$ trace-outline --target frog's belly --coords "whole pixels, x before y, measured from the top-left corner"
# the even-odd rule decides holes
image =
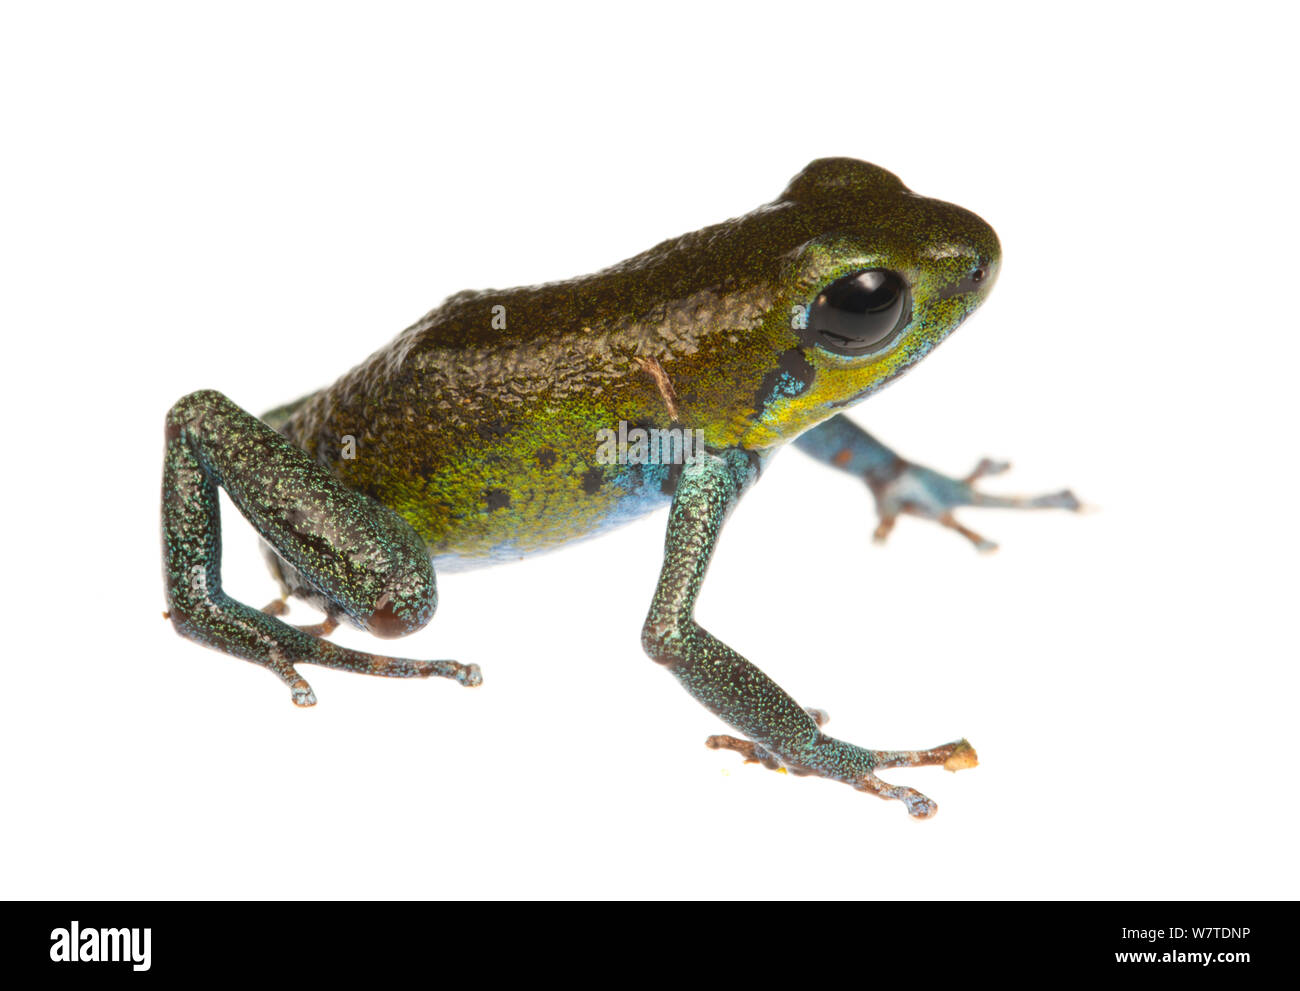
[[[499,477],[486,486],[476,480],[469,491],[458,476],[430,479],[419,501],[385,500],[425,538],[437,571],[459,571],[514,560],[606,532],[669,504],[680,467],[663,464],[614,464],[582,470],[576,477],[556,464],[519,478]]]

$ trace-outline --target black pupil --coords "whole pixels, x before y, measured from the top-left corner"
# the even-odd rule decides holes
[[[905,281],[895,272],[883,269],[869,269],[840,278],[826,288],[816,299],[810,311],[809,327],[816,335],[818,344],[832,351],[849,354],[860,353],[879,347],[894,335],[908,317],[909,295]]]

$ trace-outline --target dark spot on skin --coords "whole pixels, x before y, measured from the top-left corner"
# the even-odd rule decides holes
[[[537,453],[537,459],[540,466],[545,469],[551,468],[557,462],[557,455],[555,451],[549,448],[542,448]]]
[[[582,477],[582,487],[585,494],[589,495],[593,495],[599,491],[604,482],[604,473],[602,469],[598,468],[592,468],[585,472]]]
[[[489,441],[503,438],[507,435],[508,430],[504,422],[500,420],[489,420],[474,423],[474,428],[482,440]]]
[[[506,490],[494,488],[486,491],[486,500],[488,509],[492,511],[508,507],[510,504],[510,495]]]
[[[802,350],[794,347],[780,355],[775,366],[764,377],[755,393],[754,406],[760,415],[768,403],[780,398],[796,396],[806,390],[814,377],[815,371],[806,358]]]

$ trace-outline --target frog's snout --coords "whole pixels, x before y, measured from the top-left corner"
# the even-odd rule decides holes
[[[1001,263],[1000,254],[995,251],[991,255],[987,254],[979,255],[976,259],[975,264],[970,273],[969,280],[973,290],[985,295],[991,290],[996,281],[1001,269]]]
[[[977,215],[960,208],[951,207],[949,239],[940,248],[933,261],[947,273],[947,281],[937,294],[939,300],[966,295],[976,305],[985,298],[996,281],[1001,268],[1001,247],[999,239],[991,227]]]
[[[957,296],[966,296],[976,303],[981,302],[987,295],[996,281],[1000,268],[1000,258],[995,254],[982,254],[972,251],[959,275],[942,288],[935,296],[939,301]]]
[[[975,266],[971,274],[973,280],[987,292],[996,281],[1001,268],[1002,253],[1000,241],[993,228],[977,216],[972,214],[977,224],[970,246],[975,262]]]

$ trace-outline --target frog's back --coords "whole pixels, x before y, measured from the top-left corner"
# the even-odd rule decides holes
[[[955,208],[915,197],[890,173],[864,163],[835,159],[814,162],[772,203],[737,218],[672,239],[616,265],[584,278],[516,289],[463,292],[452,296],[330,387],[276,413],[275,425],[352,487],[392,507],[413,525],[437,558],[494,559],[551,547],[639,515],[669,500],[682,465],[609,459],[602,431],[633,442],[636,430],[684,430],[713,450],[738,448],[760,455],[856,400],[915,361],[923,347],[903,349],[879,375],[838,368],[824,356],[810,358],[788,315],[790,299],[805,300],[809,239],[828,235],[813,266],[840,263],[833,247],[847,238],[853,258],[863,243],[899,239],[898,258],[912,265],[912,246],[937,243]],[[826,366],[827,385],[813,390],[814,360]]]
[[[676,395],[662,368],[696,361],[760,317],[770,301],[764,290],[739,286],[732,276],[689,261],[702,256],[695,248],[727,233],[722,224],[671,241],[586,278],[509,290],[465,291],[452,296],[332,386],[272,412],[265,418],[352,486],[393,508],[415,527],[443,568],[486,563],[548,548],[628,521],[669,501],[680,464],[611,462],[601,442],[620,431],[675,429]]]

